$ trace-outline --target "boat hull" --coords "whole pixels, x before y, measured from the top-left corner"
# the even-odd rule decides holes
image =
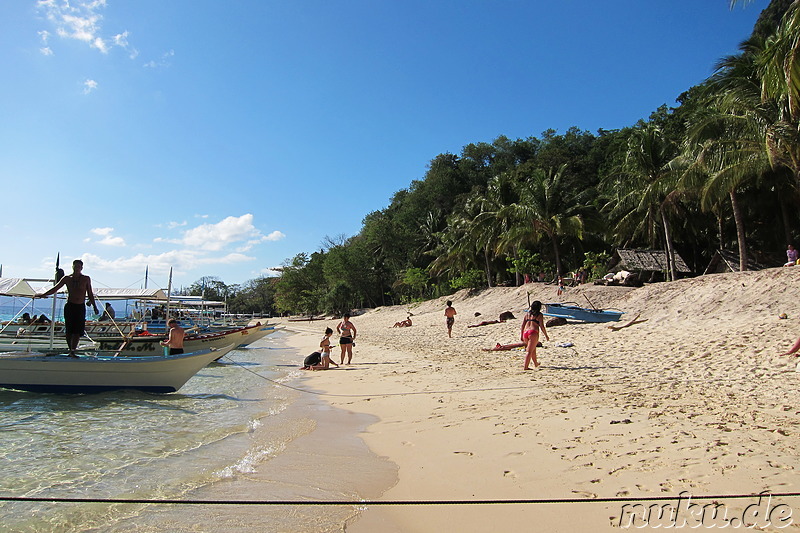
[[[577,306],[553,303],[545,304],[544,315],[554,317],[583,322],[597,323],[619,321],[624,312],[616,311],[584,308]]]
[[[177,391],[193,376],[207,365],[219,357],[221,352],[233,349],[231,344],[220,350],[205,350],[172,356],[144,357],[116,357],[104,355],[82,355],[76,358],[61,354],[47,354],[43,352],[12,352],[0,353],[0,387],[39,392],[95,392],[120,389],[134,389],[164,393]]]

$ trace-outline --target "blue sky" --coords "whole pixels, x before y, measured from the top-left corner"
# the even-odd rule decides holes
[[[296,253],[318,250],[326,236],[356,235],[366,214],[387,207],[393,193],[424,177],[428,162],[441,152],[459,153],[467,143],[537,136],[550,127],[562,133],[572,126],[593,132],[631,125],[710,75],[717,60],[735,51],[769,1],[759,0],[730,11],[727,0],[560,0],[351,0],[232,0],[225,2],[202,0],[16,0],[0,6],[0,62],[4,75],[0,90],[0,174],[5,191],[2,212],[3,245],[0,259],[5,277],[51,276],[57,252],[64,265],[81,256],[97,287],[140,287],[148,266],[152,285],[166,287],[170,268],[174,268],[174,285],[185,286],[208,274],[234,285],[261,276]]]

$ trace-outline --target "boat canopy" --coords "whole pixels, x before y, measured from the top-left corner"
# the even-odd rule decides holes
[[[28,281],[22,278],[0,278],[0,296],[31,297],[36,294],[36,290],[32,288]]]
[[[140,300],[167,301],[167,294],[161,289],[156,288],[148,289],[122,288],[94,288],[95,297],[101,300]]]

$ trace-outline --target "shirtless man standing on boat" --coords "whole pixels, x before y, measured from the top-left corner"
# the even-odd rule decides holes
[[[184,343],[185,331],[178,323],[177,319],[171,318],[168,322],[169,331],[168,338],[160,343],[161,345],[169,348],[169,355],[176,355],[184,353]]]
[[[90,277],[82,274],[83,264],[82,260],[76,259],[73,263],[73,273],[62,278],[55,286],[43,293],[33,295],[33,299],[46,297],[57,292],[61,287],[66,286],[68,291],[68,298],[63,311],[65,323],[65,333],[70,357],[77,357],[75,352],[79,342],[85,331],[85,311],[84,303],[88,297],[88,301],[85,306],[92,306],[95,314],[99,314],[92,289]]]

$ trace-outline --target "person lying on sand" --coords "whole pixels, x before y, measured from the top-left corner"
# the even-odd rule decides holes
[[[523,342],[517,342],[519,343],[502,344],[498,343],[492,348],[482,348],[483,351],[506,351],[511,350],[515,348],[520,348],[524,347],[528,344]]]
[[[498,320],[489,320],[483,321],[479,323],[466,326],[469,327],[478,327],[506,322],[507,320],[511,320],[516,319],[511,311],[506,311],[501,313]],[[475,315],[476,317],[480,316],[480,313],[476,312]]]
[[[517,348],[522,348],[527,346],[527,343],[523,342],[517,342],[519,343],[502,344],[498,343],[492,348],[482,348],[482,351],[508,351]],[[537,347],[541,347],[543,346],[541,342],[537,342]]]
[[[479,327],[503,322],[505,321],[497,320],[491,320],[487,321],[483,321],[479,323],[466,326],[469,328],[475,327]]]
[[[780,356],[789,356],[787,355],[795,354],[796,357],[800,357],[800,354],[796,354],[797,353],[800,348],[800,338],[798,338],[798,339],[790,349],[786,352],[779,355]]]

